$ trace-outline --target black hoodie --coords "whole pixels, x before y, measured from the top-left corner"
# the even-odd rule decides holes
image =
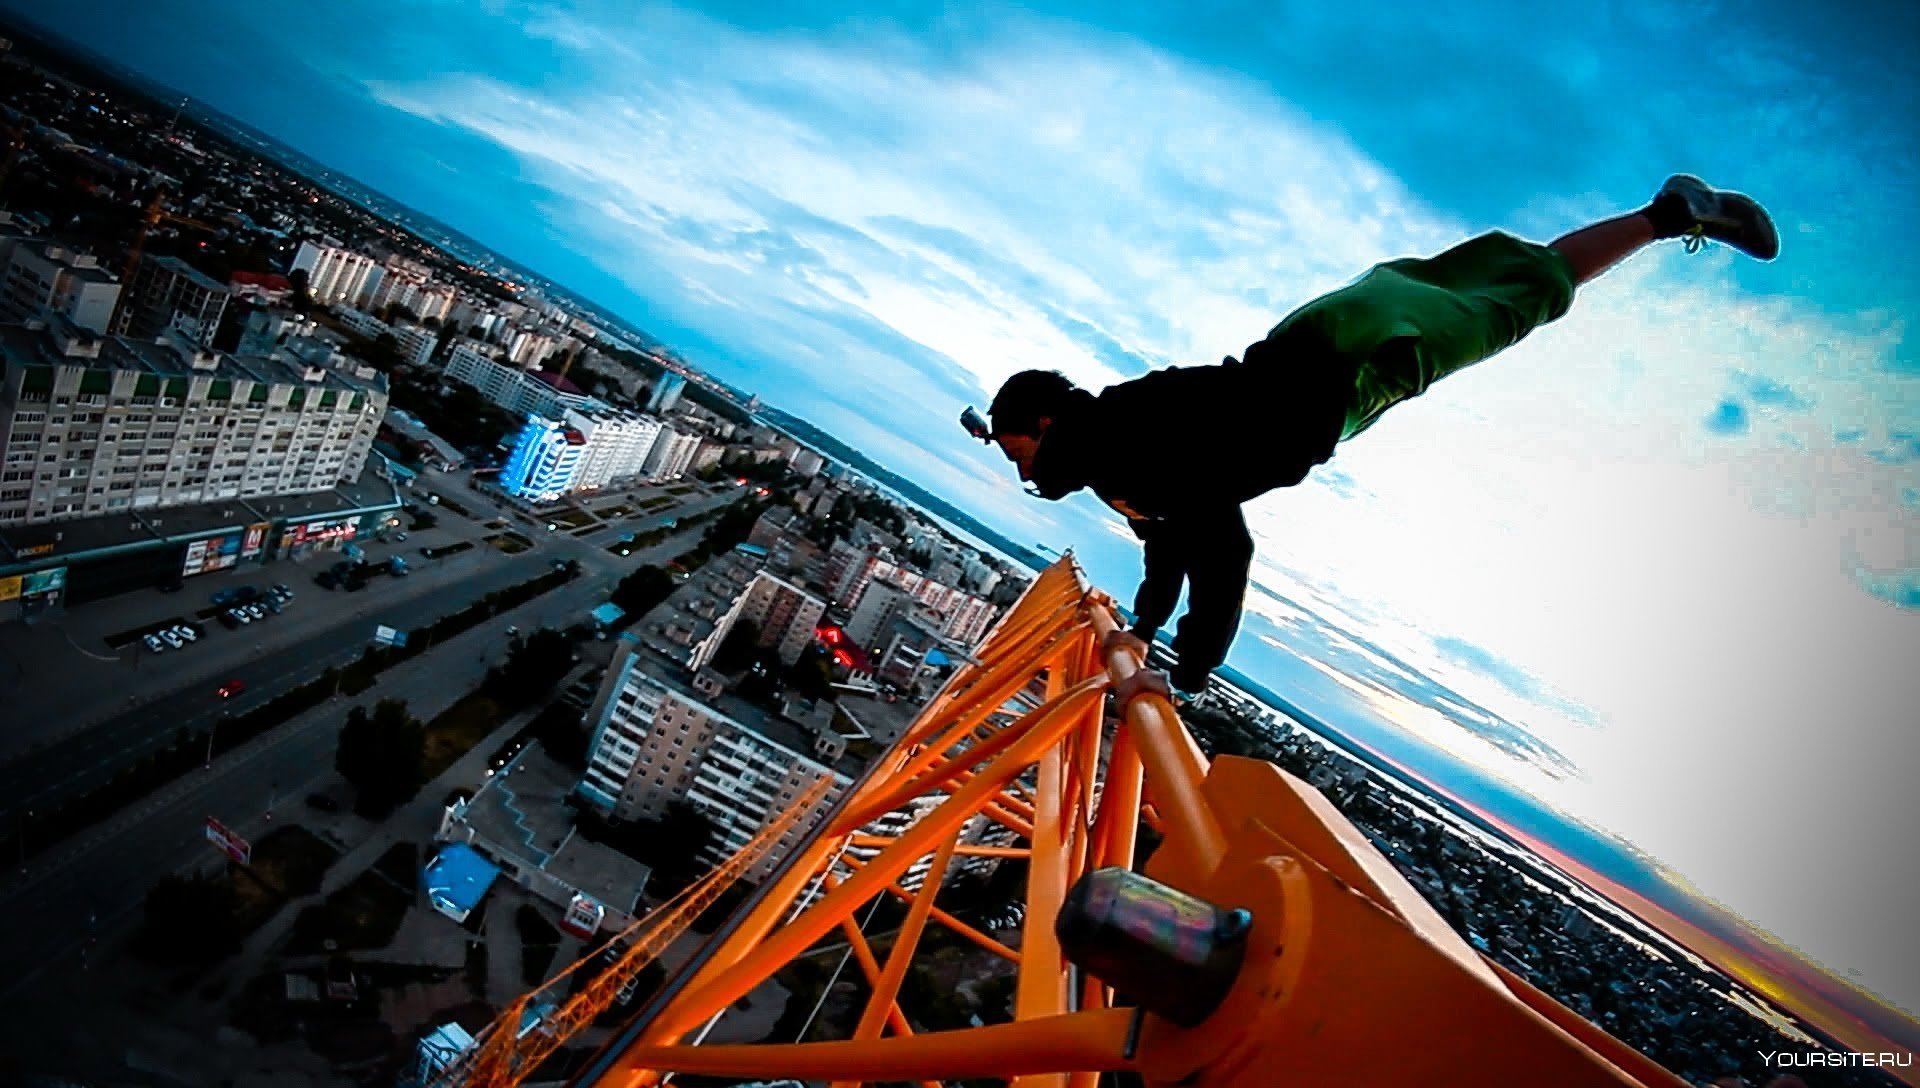
[[[1129,525],[1144,542],[1145,576],[1134,602],[1135,632],[1149,641],[1171,614],[1184,580],[1189,587],[1189,608],[1172,646],[1179,660],[1170,679],[1179,690],[1198,691],[1224,658],[1237,627],[1253,548],[1239,505],[1270,490],[1300,483],[1313,467],[1329,459],[1341,434],[1353,387],[1352,365],[1298,326],[1286,336],[1250,345],[1245,364],[1230,358],[1218,366],[1163,369],[1093,394],[1078,389],[1055,415],[1032,460],[1030,479],[1043,498],[1059,499],[1085,486],[1129,518]]]

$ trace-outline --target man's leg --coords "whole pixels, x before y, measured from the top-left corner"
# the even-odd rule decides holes
[[[1589,282],[1626,257],[1659,237],[1652,220],[1643,212],[1635,212],[1609,219],[1578,229],[1553,241],[1550,246],[1566,258],[1576,285]]]
[[[1690,251],[1705,237],[1723,242],[1761,260],[1772,260],[1778,253],[1778,236],[1770,217],[1756,202],[1743,194],[1715,190],[1690,175],[1675,175],[1646,208],[1580,228],[1550,243],[1567,260],[1576,284],[1586,284],[1629,255],[1653,241],[1665,238],[1686,237]]]

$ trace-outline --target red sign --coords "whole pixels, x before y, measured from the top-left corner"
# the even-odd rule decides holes
[[[356,534],[358,521],[354,519],[346,519],[341,521],[327,522],[311,522],[296,526],[289,530],[288,538],[293,544],[298,544],[335,539],[350,539]]]
[[[249,842],[232,831],[214,817],[206,817],[205,836],[224,854],[233,861],[243,864],[250,862],[251,847]]]

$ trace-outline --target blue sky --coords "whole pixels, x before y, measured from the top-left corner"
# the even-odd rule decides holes
[[[1634,5],[1098,4],[955,10],[786,4],[695,5],[334,2],[37,6],[33,17],[195,95],[623,312],[702,366],[826,427],[1023,540],[1075,547],[1100,583],[1129,595],[1138,554],[1109,513],[1084,496],[1055,507],[1026,499],[993,454],[966,442],[951,420],[1022,366],[1058,367],[1088,386],[1237,353],[1293,307],[1385,258],[1429,252],[1493,226],[1541,239],[1642,201],[1675,169],[1755,193],[1776,211],[1785,252],[1772,266],[1662,246],[1584,290],[1571,316],[1390,415],[1304,485],[1251,504],[1260,586],[1232,660],[1255,676],[1313,685],[1398,737],[1626,838],[1701,891],[1909,1009],[1920,1008],[1920,886],[1890,864],[1919,820],[1920,734],[1920,358],[1904,336],[1914,301],[1920,86],[1908,62],[1920,19],[1911,5]]]

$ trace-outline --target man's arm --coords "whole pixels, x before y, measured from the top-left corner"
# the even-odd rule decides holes
[[[1134,520],[1129,525],[1143,541],[1144,576],[1135,596],[1133,607],[1135,618],[1132,630],[1135,635],[1149,644],[1171,615],[1188,574],[1184,552],[1185,541],[1165,523]]]
[[[1238,627],[1254,547],[1238,505],[1197,515],[1184,515],[1172,524],[1182,540],[1188,584],[1188,611],[1179,624],[1173,648],[1178,660],[1170,676],[1174,687],[1184,692],[1204,691],[1208,675],[1223,662]]]

